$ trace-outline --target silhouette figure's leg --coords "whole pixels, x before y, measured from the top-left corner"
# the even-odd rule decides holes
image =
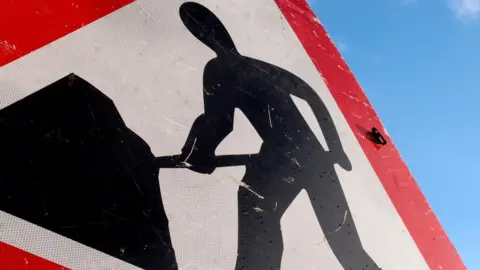
[[[332,167],[330,174],[310,181],[317,185],[310,185],[307,190],[311,202],[317,217],[319,223],[332,250],[345,270],[379,269],[371,257],[367,254],[362,245],[343,191],[337,176]]]
[[[154,206],[152,210],[149,214],[153,224],[152,228],[155,234],[153,237],[152,245],[149,249],[150,254],[149,263],[144,262],[143,266],[145,270],[146,269],[169,269],[174,270],[178,269],[174,251],[172,247],[171,236],[170,237],[168,222],[165,218],[166,215],[162,207],[158,206]],[[153,260],[150,258],[154,258]]]
[[[283,243],[282,234],[280,226],[280,220],[285,211],[294,199],[300,190],[295,184],[291,185],[282,180],[282,173],[278,170],[269,170],[255,166],[255,168],[248,167],[243,182],[247,184],[252,191],[242,187],[239,188],[238,195],[238,217],[239,227],[237,261],[235,269],[280,269],[283,250]],[[259,194],[263,199],[258,196]]]
[[[263,202],[256,196],[246,189],[240,188],[238,192],[238,196],[239,226],[237,263],[235,269],[280,269],[283,247],[283,242],[280,225],[280,217],[271,213],[275,205],[270,202]]]

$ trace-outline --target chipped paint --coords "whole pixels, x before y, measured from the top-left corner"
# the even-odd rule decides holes
[[[263,212],[265,211],[261,208],[257,206],[255,207],[252,208],[252,209],[257,212]]]
[[[0,41],[0,46],[4,46],[3,47],[7,52],[10,51],[15,51],[16,49],[16,45],[14,44],[8,44],[10,43],[6,40],[2,41]]]
[[[288,177],[286,178],[282,178],[282,182],[283,181],[289,184],[291,184],[296,180],[292,177]]]

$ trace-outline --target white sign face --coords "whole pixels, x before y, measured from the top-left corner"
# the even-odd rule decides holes
[[[324,269],[430,269],[398,214],[335,100],[277,5],[271,0],[233,1],[204,0],[199,2],[138,0],[5,66],[0,68],[0,132],[2,155],[0,170],[0,241],[68,268],[79,269]]]

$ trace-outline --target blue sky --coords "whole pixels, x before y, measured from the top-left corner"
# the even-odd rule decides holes
[[[480,239],[480,174],[474,168],[480,168],[480,145],[478,135],[480,131],[480,0],[309,0],[312,7],[342,53],[345,59],[372,103],[428,200],[469,269],[480,269],[479,243]]]

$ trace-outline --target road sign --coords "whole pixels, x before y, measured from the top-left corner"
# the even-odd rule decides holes
[[[102,1],[98,3],[80,0],[75,2],[53,1],[19,1],[2,3],[0,36],[0,131],[2,155],[0,165],[0,267],[14,269],[245,269],[460,269],[465,268],[357,82],[316,17],[303,0],[285,1],[260,0],[254,1]]]

